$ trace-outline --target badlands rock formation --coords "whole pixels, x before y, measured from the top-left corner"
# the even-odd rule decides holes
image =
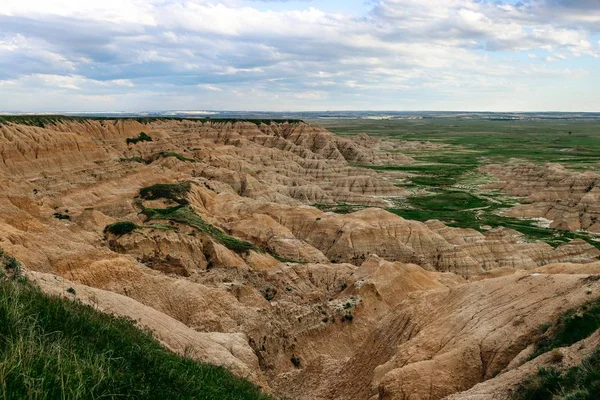
[[[81,120],[62,119],[41,127],[12,123],[0,124],[0,247],[23,262],[31,279],[47,292],[75,298],[107,312],[128,316],[149,328],[169,348],[211,363],[224,365],[279,397],[293,399],[396,399],[485,398],[487,392],[506,399],[510,389],[544,362],[543,356],[528,363],[519,361],[534,339],[539,326],[557,318],[564,311],[594,298],[600,293],[600,281],[586,277],[600,272],[599,251],[584,241],[576,241],[554,248],[544,243],[527,243],[517,232],[502,228],[486,232],[448,227],[438,221],[411,222],[384,210],[389,198],[405,196],[402,189],[355,164],[400,164],[412,161],[399,153],[384,153],[382,144],[364,135],[345,139],[308,124],[191,121]],[[340,202],[357,203],[373,207],[345,215],[322,212],[311,204]],[[127,221],[130,231],[104,230],[108,225]],[[125,143],[145,132],[153,140]],[[149,192],[140,190],[158,184],[171,184]],[[77,294],[66,292],[72,286]]]
[[[569,171],[559,164],[538,165],[529,163],[513,165],[491,165],[483,168],[483,171],[488,172],[500,179],[501,183],[490,185],[490,188],[500,189],[512,195],[525,197],[524,204],[515,207],[508,211],[506,215],[519,217],[536,218],[544,218],[551,221],[550,227],[565,230],[584,230],[594,233],[600,233],[600,176],[592,172],[579,172]]]

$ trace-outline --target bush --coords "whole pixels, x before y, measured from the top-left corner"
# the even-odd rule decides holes
[[[277,293],[277,291],[275,288],[271,287],[266,287],[262,292],[263,295],[267,301],[270,301],[274,299]]]
[[[288,263],[305,264],[308,262],[307,261],[300,259],[294,259],[280,256],[276,253],[272,251],[268,251],[271,256],[277,260],[283,263]]]
[[[58,213],[54,213],[54,218],[61,220],[69,220],[71,219],[70,215],[57,212]]]
[[[564,358],[564,356],[562,352],[558,349],[554,349],[551,353],[551,359],[550,359],[552,363],[561,363]]]
[[[139,227],[132,222],[128,221],[122,221],[124,222],[119,222],[106,226],[103,233],[109,233],[120,236],[122,235],[129,234]]]
[[[540,368],[537,374],[529,378],[517,388],[515,398],[523,400],[552,400],[554,396],[553,392],[557,391],[560,387],[560,374],[557,370],[553,369]]]
[[[191,182],[179,182],[181,183],[169,184],[157,184],[140,189],[140,197],[146,200],[167,199],[175,202],[181,205],[187,205],[188,203],[186,197],[191,189]]]
[[[19,261],[15,258],[6,254],[3,249],[0,249],[0,277],[3,277],[7,275],[12,277],[13,279],[17,279],[21,277],[21,265]]]
[[[292,354],[290,361],[296,368],[300,368],[301,364],[301,360],[294,354]]]
[[[137,138],[127,138],[126,141],[127,144],[136,144],[139,142],[149,141],[149,142],[153,141],[152,137],[151,137],[144,132],[141,132]]]

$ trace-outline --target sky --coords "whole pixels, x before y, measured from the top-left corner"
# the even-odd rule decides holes
[[[58,112],[63,111],[249,110],[261,111],[379,110],[516,111],[600,111],[600,0],[220,0],[0,0],[0,111]]]

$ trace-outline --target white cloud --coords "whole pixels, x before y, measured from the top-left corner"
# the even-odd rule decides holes
[[[296,98],[296,99],[307,100],[320,100],[326,97],[327,93],[326,92],[318,91],[306,91],[304,92],[296,93],[292,96]]]
[[[211,91],[220,92],[222,91],[222,89],[216,86],[208,84],[202,84],[200,85],[196,85],[200,88]]]
[[[295,10],[271,11],[251,7],[257,3],[238,0],[76,0],[18,1],[0,0],[0,85],[15,92],[34,91],[51,106],[50,89],[89,97],[89,104],[94,104],[94,98],[107,99],[124,107],[156,104],[142,99],[142,95],[187,109],[183,102],[209,98],[226,108],[243,105],[236,98],[253,99],[252,107],[265,108],[282,107],[281,99],[290,98],[287,108],[312,104],[324,108],[347,101],[346,106],[394,108],[400,98],[412,96],[422,109],[436,103],[442,95],[451,106],[458,95],[470,100],[476,107],[482,91],[496,91],[498,98],[516,88],[542,86],[551,75],[563,85],[591,77],[585,70],[593,68],[600,51],[600,4],[592,0],[526,0],[515,4],[476,0],[374,0],[371,12],[360,17],[322,11],[314,0]],[[0,98],[0,108],[8,108],[12,103]],[[108,102],[97,100],[100,108]]]

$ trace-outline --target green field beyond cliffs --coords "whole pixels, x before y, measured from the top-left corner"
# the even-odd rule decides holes
[[[493,182],[493,177],[479,172],[478,168],[487,164],[528,162],[541,163],[559,163],[571,170],[600,172],[600,121],[566,120],[515,121],[499,120],[474,120],[450,118],[426,119],[408,119],[386,120],[351,119],[314,120],[309,122],[321,125],[332,132],[342,136],[364,133],[374,137],[395,139],[412,142],[427,142],[444,145],[441,149],[402,149],[396,150],[414,158],[415,164],[400,166],[361,166],[382,172],[391,170],[405,172],[408,177],[398,180],[397,185],[406,188],[410,194],[407,199],[395,199],[395,205],[387,210],[409,219],[424,221],[437,218],[450,226],[478,229],[502,226],[520,231],[530,240],[543,240],[555,246],[575,238],[581,238],[600,248],[595,236],[582,232],[566,232],[539,226],[538,221],[502,216],[500,212],[519,203],[519,199],[507,196],[497,191],[482,189],[483,184]],[[340,212],[349,212],[361,207],[345,205],[329,206],[317,205],[322,209]]]

